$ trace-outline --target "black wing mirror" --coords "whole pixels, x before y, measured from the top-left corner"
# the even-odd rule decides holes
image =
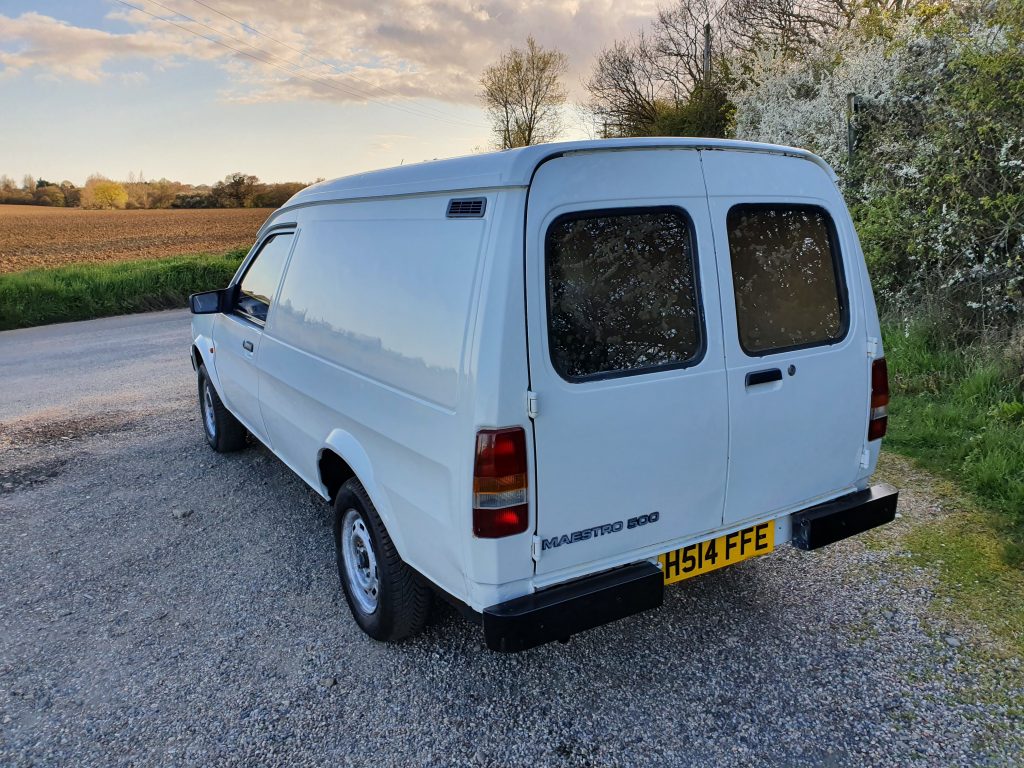
[[[190,309],[193,314],[210,314],[229,311],[231,307],[231,298],[234,292],[231,288],[216,290],[192,294],[189,298]]]

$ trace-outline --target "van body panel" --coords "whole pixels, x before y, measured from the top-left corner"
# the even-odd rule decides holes
[[[269,445],[268,435],[261,415],[259,400],[259,380],[256,374],[255,360],[262,343],[263,329],[251,322],[233,314],[217,314],[215,318],[212,333],[216,351],[219,393],[224,403],[255,437]],[[251,344],[251,350],[245,349],[244,344]]]
[[[583,153],[552,159],[539,167],[530,190],[526,235],[527,308],[531,385],[538,398],[540,412],[534,423],[537,474],[537,534],[542,545],[536,568],[538,576],[573,568],[584,563],[638,556],[653,545],[718,529],[722,521],[728,452],[728,408],[718,306],[717,274],[699,154],[691,149],[632,152]],[[548,296],[546,237],[552,224],[565,214],[599,211],[644,211],[650,209],[682,209],[691,221],[696,257],[696,280],[703,303],[702,351],[691,364],[584,381],[567,381],[553,365]]]
[[[435,196],[396,201],[376,201],[309,207],[296,213],[301,232],[268,323],[259,358],[262,412],[276,453],[312,485],[319,486],[318,456],[332,431],[346,432],[374,462],[374,477],[381,506],[401,530],[393,539],[403,559],[448,592],[465,593],[462,541],[466,491],[459,471],[473,438],[459,413],[460,382],[470,379],[465,366],[487,220],[462,221],[445,219],[446,197]]]
[[[843,215],[848,224],[851,243],[856,255],[856,267],[860,277],[862,315],[865,327],[866,341],[871,352],[870,360],[884,358],[884,352],[880,322],[864,255],[850,214],[847,210]],[[881,447],[881,440],[866,442],[866,453],[867,461],[861,463],[855,486],[860,490],[869,488],[870,480],[876,469]],[[871,365],[868,365],[864,373],[866,387],[870,398],[871,380]]]
[[[729,463],[724,522],[729,526],[770,513],[789,511],[854,489],[866,440],[868,404],[870,399],[866,339],[861,298],[860,256],[845,207],[833,182],[817,166],[780,156],[716,152],[702,152],[718,259],[729,398]],[[844,337],[836,343],[753,354],[743,349],[738,324],[728,222],[733,206],[764,203],[812,207],[826,212],[834,227],[846,314]],[[782,372],[779,381],[760,385],[748,385],[748,375],[775,370]]]
[[[742,153],[776,154],[806,160],[834,178],[831,168],[820,158],[805,149],[755,142],[700,138],[651,137],[561,142],[537,145],[502,151],[406,165],[321,182],[300,190],[264,225],[264,230],[274,222],[287,220],[288,212],[296,207],[324,203],[439,193],[457,193],[528,187],[538,166],[551,157],[575,153],[657,150],[666,149],[719,149]]]
[[[201,363],[205,366],[208,375],[213,383],[216,390],[221,392],[221,386],[216,365],[216,356],[213,352],[214,344],[212,337],[212,329],[218,315],[203,315],[193,317],[193,345],[198,349]]]
[[[288,269],[269,334],[332,361],[337,360],[371,380],[450,410],[456,406],[469,309],[485,227],[484,220],[454,222],[443,218],[445,200],[435,200],[432,218],[404,218],[398,209],[386,228],[377,220],[354,216],[374,214],[366,203],[344,205],[352,215],[336,219],[311,218],[304,226],[300,243]],[[358,290],[346,290],[344,286],[358,286]]]
[[[471,494],[474,467],[476,432],[482,429],[523,427],[531,444],[533,425],[526,415],[526,395],[529,385],[524,298],[523,229],[526,207],[526,189],[512,188],[488,198],[488,217],[492,222],[484,250],[476,311],[472,319],[471,341],[467,364],[466,396],[460,406],[460,422],[463,426],[463,459],[458,469],[461,488],[467,491],[460,524],[469,594],[466,602],[477,609],[522,594],[534,574],[531,551],[536,509],[531,505],[528,530],[524,533],[496,539],[477,538],[472,535]],[[533,452],[528,450],[527,475],[531,489],[537,481]]]

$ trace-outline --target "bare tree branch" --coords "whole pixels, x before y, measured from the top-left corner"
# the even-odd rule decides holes
[[[568,95],[561,81],[568,67],[568,60],[565,54],[553,49],[547,50],[537,44],[533,37],[528,37],[526,50],[514,48],[505,53],[497,63],[486,68],[481,78],[482,91],[480,96],[488,112],[493,128],[496,146],[503,149],[525,146],[550,141],[557,137],[561,129],[561,108]]]

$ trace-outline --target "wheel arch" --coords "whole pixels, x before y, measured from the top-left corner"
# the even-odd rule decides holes
[[[355,437],[346,430],[334,429],[327,437],[317,455],[317,472],[321,495],[333,502],[342,486],[348,479],[355,478],[360,482],[385,526],[399,554],[403,555],[405,549],[401,531],[388,500],[387,495],[379,484],[371,461],[366,451]]]
[[[197,373],[201,365],[205,367],[208,376],[217,392],[223,399],[222,390],[214,361],[213,344],[212,339],[201,335],[195,338],[190,351],[190,357],[193,368]]]

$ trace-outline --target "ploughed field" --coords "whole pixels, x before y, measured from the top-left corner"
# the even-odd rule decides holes
[[[0,274],[81,263],[156,259],[197,253],[222,252],[252,244],[258,229],[271,213],[271,209],[180,209],[100,211],[16,205],[0,205]]]

